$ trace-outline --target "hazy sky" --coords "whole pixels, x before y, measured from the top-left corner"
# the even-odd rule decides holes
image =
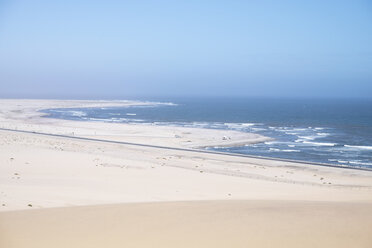
[[[0,97],[20,97],[113,98],[178,95],[261,96],[372,97],[372,4],[370,0],[304,1],[202,1],[80,1],[76,0],[52,1],[0,1]]]

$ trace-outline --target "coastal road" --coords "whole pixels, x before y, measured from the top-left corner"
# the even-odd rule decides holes
[[[242,157],[275,161],[280,161],[285,162],[306,164],[311,165],[331,167],[338,168],[347,169],[368,171],[372,171],[372,168],[352,167],[343,166],[332,164],[321,163],[305,161],[287,159],[258,156],[241,154],[222,152],[207,150],[184,148],[172,147],[155,145],[136,143],[130,142],[99,139],[82,137],[76,136],[57,134],[38,132],[34,131],[20,130],[4,128],[0,128],[0,130],[5,131],[22,133],[42,135],[46,136],[72,139],[106,143],[127,145],[129,146],[146,147],[151,148],[171,150],[188,152],[214,154],[227,156]]]

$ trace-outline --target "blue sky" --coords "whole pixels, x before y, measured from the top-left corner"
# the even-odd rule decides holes
[[[95,98],[116,98],[152,96],[215,96],[314,97],[372,97],[372,4],[369,0],[337,1],[70,1],[0,1],[0,97]]]

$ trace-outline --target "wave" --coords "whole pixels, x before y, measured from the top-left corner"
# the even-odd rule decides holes
[[[362,146],[348,145],[344,145],[344,147],[354,148],[357,149],[361,149],[372,150],[372,146]]]
[[[310,144],[316,146],[334,146],[337,144],[333,143],[325,143],[317,142],[303,141],[303,143],[308,144]]]
[[[87,118],[88,120],[93,121],[104,121],[102,122],[107,121],[107,119],[95,118]]]
[[[299,140],[313,140],[317,138],[316,136],[311,135],[309,136],[299,136],[297,137],[301,139]]]
[[[266,141],[268,142],[264,142],[264,144],[269,145],[280,143],[281,142],[273,141]]]
[[[273,148],[269,148],[269,151],[280,152],[300,152],[300,150],[288,149],[283,149]]]
[[[333,161],[331,162],[339,161],[336,159],[328,159],[328,161]]]
[[[87,115],[85,112],[81,111],[75,111],[69,110],[71,111],[65,111],[68,113],[72,116],[78,117],[82,117]]]
[[[307,129],[305,128],[293,128],[292,131],[307,131]],[[311,127],[310,126],[310,128],[311,128]]]
[[[135,116],[137,114],[133,113],[126,113],[127,116]]]
[[[291,135],[296,135],[296,136],[300,133],[296,132],[285,132],[286,134]]]
[[[318,136],[322,136],[323,137],[328,136],[331,134],[327,133],[317,133]]]
[[[267,129],[263,128],[251,128],[252,131],[264,131]]]
[[[258,123],[241,123],[242,126],[247,127],[258,125],[260,124]]]
[[[336,159],[328,159],[328,161],[335,162],[342,164],[347,164],[355,166],[355,165],[364,166],[372,166],[372,163],[368,162],[364,162],[360,160],[353,160],[349,161]]]
[[[274,151],[278,152],[282,150],[275,148],[269,148],[269,151]]]
[[[372,163],[369,163],[357,161],[349,161],[350,164],[362,165],[367,166],[372,166]]]

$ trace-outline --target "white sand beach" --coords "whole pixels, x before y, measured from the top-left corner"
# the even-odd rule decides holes
[[[196,148],[210,146],[232,146],[267,141],[269,137],[232,131],[148,125],[74,121],[44,118],[38,110],[52,108],[126,106],[132,104],[151,104],[147,103],[124,101],[4,100],[0,100],[0,128],[9,130],[0,130],[0,247],[192,247],[370,247],[372,240],[372,171],[338,168],[283,161],[205,153],[171,148]],[[139,145],[113,143],[73,138],[78,137],[134,143]],[[38,133],[65,135],[72,138],[43,135]],[[169,148],[153,147],[164,146]]]

